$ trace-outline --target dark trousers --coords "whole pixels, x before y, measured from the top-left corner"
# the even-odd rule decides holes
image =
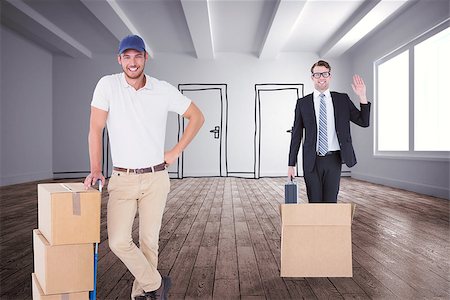
[[[308,199],[310,203],[336,203],[339,190],[342,165],[339,151],[338,151],[326,156],[317,156],[315,166],[311,172],[304,172],[304,178],[306,186]]]

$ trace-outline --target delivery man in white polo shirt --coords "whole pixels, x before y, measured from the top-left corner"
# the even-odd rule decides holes
[[[169,178],[166,166],[172,164],[195,136],[204,122],[204,118],[197,106],[170,84],[144,74],[145,64],[148,58],[144,42],[139,36],[131,35],[124,38],[119,44],[118,61],[124,73],[104,76],[97,84],[92,98],[89,137],[90,173],[84,181],[86,187],[93,185],[99,180],[106,182],[101,170],[102,136],[103,128],[107,125],[114,168],[108,186],[109,197],[107,211],[107,224],[110,249],[121,259],[135,278],[130,299],[166,299],[171,283],[169,277],[162,277],[157,269],[158,261],[158,243],[163,213],[170,186]],[[189,123],[178,143],[170,150],[165,153],[164,146],[167,116],[169,111],[173,111],[188,119]],[[139,249],[132,240],[132,226],[137,211],[139,211]]]

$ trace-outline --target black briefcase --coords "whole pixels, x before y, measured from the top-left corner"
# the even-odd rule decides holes
[[[297,183],[293,181],[291,177],[291,181],[285,184],[285,202],[286,204],[293,203],[297,203]]]

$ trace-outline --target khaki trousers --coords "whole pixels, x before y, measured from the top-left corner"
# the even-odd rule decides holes
[[[170,186],[168,172],[164,170],[153,173],[138,174],[114,171],[109,181],[108,187],[109,197],[107,209],[107,223],[109,243],[110,248],[126,266],[135,278],[132,290],[131,299],[145,291],[152,291],[158,289],[161,284],[161,276],[157,270],[158,262],[158,244],[162,218]],[[132,228],[137,210],[139,214],[139,249],[134,242],[132,238]]]

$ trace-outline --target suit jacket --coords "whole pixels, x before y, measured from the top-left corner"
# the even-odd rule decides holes
[[[317,124],[314,106],[313,93],[297,100],[294,124],[291,139],[288,166],[296,166],[298,153],[302,139],[304,136],[303,147],[303,170],[309,172],[313,170],[315,164],[317,139]],[[357,162],[352,143],[350,128],[350,121],[360,126],[365,127],[369,127],[370,111],[371,103],[365,104],[361,104],[361,110],[358,110],[346,93],[331,92],[332,101],[334,107],[335,127],[338,140],[340,146],[342,163],[344,163],[349,167],[354,166]]]

